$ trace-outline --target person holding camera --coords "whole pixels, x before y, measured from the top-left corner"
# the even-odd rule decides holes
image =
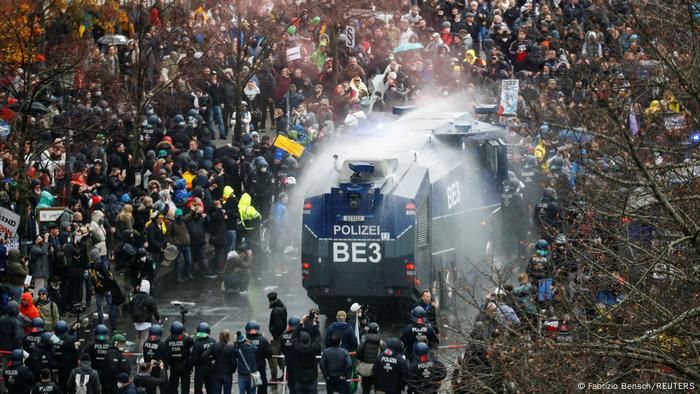
[[[154,359],[149,362],[145,362],[139,365],[139,371],[133,380],[133,382],[139,393],[145,391],[146,394],[155,394],[157,388],[162,387],[166,381],[166,376],[164,364],[163,360],[156,360]]]

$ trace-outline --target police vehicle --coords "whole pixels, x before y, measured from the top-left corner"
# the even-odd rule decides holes
[[[310,298],[318,304],[322,313],[329,315],[353,302],[358,302],[385,316],[393,311],[399,316],[417,302],[421,289],[431,289],[434,297],[444,308],[454,298],[452,286],[457,274],[484,260],[486,250],[492,241],[484,223],[500,203],[500,185],[507,176],[507,151],[504,128],[477,121],[469,113],[423,113],[412,111],[398,118],[399,134],[414,146],[407,148],[396,143],[396,151],[385,150],[378,154],[338,160],[336,171],[330,176],[317,175],[312,185],[306,192],[303,209],[301,251],[302,283]]]

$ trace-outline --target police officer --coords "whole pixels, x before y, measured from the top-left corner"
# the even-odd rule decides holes
[[[16,349],[12,351],[10,362],[3,372],[3,376],[6,387],[9,393],[18,394],[29,394],[35,383],[34,375],[28,367],[23,364],[23,349]]]
[[[25,336],[22,343],[23,350],[30,354],[35,346],[40,342],[41,336],[44,331],[44,323],[42,319],[38,317],[32,319],[30,324],[30,333]]]
[[[149,329],[148,337],[143,346],[143,355],[145,363],[151,363],[152,360],[159,361],[164,361],[166,354],[166,346],[162,338],[163,333],[161,325],[153,324]]]
[[[537,159],[534,155],[525,155],[522,159],[521,164],[522,164],[519,176],[520,181],[523,183],[524,187],[522,191],[524,203],[526,207],[534,206],[542,188],[543,188],[544,178],[540,169]]]
[[[503,192],[501,195],[501,211],[503,226],[505,231],[504,250],[506,258],[510,258],[515,251],[515,255],[525,254],[521,244],[525,237],[526,227],[526,212],[521,191],[521,182],[515,178],[504,181],[503,188]]]
[[[552,300],[552,283],[551,266],[549,244],[546,240],[541,239],[536,242],[534,255],[530,259],[526,271],[531,281],[538,289],[538,295],[537,299],[541,303]]]
[[[534,218],[537,229],[542,236],[549,239],[559,232],[563,218],[563,211],[557,197],[556,191],[552,188],[547,188],[543,189],[542,198],[536,205],[534,212]]]
[[[179,385],[180,387],[180,393],[185,394],[189,393],[191,365],[190,361],[191,351],[193,345],[193,341],[184,331],[184,325],[178,321],[174,321],[170,327],[170,335],[166,340],[166,363],[170,369],[170,375],[168,385],[171,394],[176,394]]]
[[[207,357],[203,357],[204,353],[216,342],[210,335],[211,331],[210,327],[207,323],[203,322],[197,326],[196,337],[192,350],[191,360],[195,369],[194,390],[195,394],[201,394],[203,386],[208,394],[213,391],[213,381],[214,377],[212,364],[213,360],[211,356]]]
[[[571,194],[571,185],[568,174],[564,173],[564,167],[565,163],[563,158],[557,155],[550,159],[549,164],[549,171],[548,182],[563,202],[569,201]]]
[[[84,348],[83,352],[89,354],[92,368],[98,373],[102,387],[106,387],[105,379],[106,373],[106,366],[107,352],[110,347],[109,338],[109,333],[107,327],[103,324],[98,324],[94,330],[94,342],[90,343]]]
[[[164,343],[162,338],[163,334],[162,328],[159,324],[154,324],[149,329],[148,337],[144,343],[142,351],[143,353],[144,364],[151,366],[154,361],[153,369],[158,371],[158,381],[162,380],[161,388],[161,392],[166,393],[167,391],[167,375],[165,365],[161,368],[159,363],[165,361],[167,351],[166,350],[166,344]]]
[[[54,347],[52,341],[53,334],[50,332],[45,332],[41,334],[39,343],[35,345],[30,355],[27,363],[36,380],[40,380],[40,374],[43,369],[53,370],[54,366]]]
[[[256,347],[256,361],[257,369],[261,374],[263,384],[259,387],[257,392],[261,394],[267,394],[268,379],[266,373],[266,360],[272,360],[272,350],[269,341],[260,332],[260,325],[255,321],[250,321],[245,325],[246,337],[249,342]]]
[[[288,326],[286,330],[282,335],[281,342],[281,352],[284,356],[287,368],[287,379],[290,393],[294,394],[295,390],[296,374],[298,363],[295,357],[293,349],[293,341],[295,336],[299,336],[295,333],[300,329],[301,319],[296,316],[291,316],[288,321]]]
[[[127,358],[123,354],[126,343],[126,338],[121,334],[116,334],[112,336],[111,345],[108,349],[106,354],[104,379],[103,389],[103,393],[117,393],[117,384],[119,375],[125,373],[128,375],[130,371],[130,366]]]
[[[430,346],[436,346],[439,344],[439,340],[432,327],[426,325],[426,319],[427,313],[421,306],[415,306],[411,313],[413,321],[405,327],[401,339],[406,348],[406,355],[410,361],[413,361],[413,347],[418,340],[419,335],[426,338]]]
[[[401,355],[404,345],[398,338],[389,338],[387,341],[387,350],[374,362],[372,373],[376,381],[375,390],[383,392],[387,394],[398,394],[402,392],[408,377],[408,366],[406,361]]]
[[[422,342],[417,342],[414,347],[414,354],[415,358],[408,368],[408,376],[407,385],[409,394],[437,394],[440,387],[441,382],[446,376],[446,369],[443,363],[430,354],[430,350],[428,345]]]
[[[78,365],[79,359],[78,343],[75,335],[69,329],[67,322],[60,320],[54,325],[54,331],[57,339],[54,345],[54,365],[57,374],[59,387],[64,391],[67,391],[68,379],[73,368]]]
[[[48,369],[42,369],[40,372],[40,383],[34,387],[31,393],[34,394],[43,394],[48,393],[61,394],[62,392],[58,385],[54,384],[51,380],[51,371]]]

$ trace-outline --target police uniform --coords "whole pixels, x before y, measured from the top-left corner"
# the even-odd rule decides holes
[[[24,338],[22,342],[22,347],[24,351],[31,354],[32,351],[36,345],[40,342],[41,336],[43,332],[34,332],[27,334]]]
[[[194,388],[195,394],[202,394],[202,387],[204,387],[208,393],[213,391],[213,377],[212,357],[203,358],[203,354],[217,341],[207,335],[206,337],[200,337],[195,340],[192,349],[192,353],[191,357],[192,363],[195,369]]]
[[[272,357],[272,350],[268,339],[258,333],[253,335],[248,335],[247,338],[250,342],[250,343],[256,347],[256,358],[257,370],[260,372],[263,384],[258,388],[257,393],[262,394],[266,394],[267,392],[268,380],[266,372],[266,360],[270,360]]]
[[[428,356],[427,358],[416,359],[409,365],[408,369],[407,390],[409,394],[437,394],[440,387],[441,382],[446,376],[446,369],[443,363],[437,359]]]
[[[375,378],[375,387],[376,391],[381,391],[387,394],[398,394],[402,392],[408,377],[408,368],[406,360],[398,353],[387,350],[376,360],[373,367],[372,374]]]
[[[176,393],[179,384],[181,388],[180,393],[189,393],[191,365],[190,362],[191,351],[193,344],[193,340],[188,336],[183,333],[175,336],[168,337],[165,342],[166,346],[166,361],[170,369],[169,386],[171,393]]]
[[[535,220],[541,235],[550,240],[554,235],[560,231],[560,226],[563,214],[562,209],[558,201],[545,198],[543,198],[536,204],[534,212]]]
[[[107,353],[110,346],[109,342],[106,340],[99,340],[89,344],[85,347],[84,352],[90,356],[91,366],[98,374],[101,383],[104,388],[105,382],[104,377],[106,370],[106,365]]]
[[[400,339],[404,343],[407,358],[411,361],[413,360],[413,348],[416,342],[418,342],[418,336],[422,336],[426,337],[430,346],[433,347],[439,344],[439,340],[433,329],[425,324],[413,323],[406,326]]]
[[[154,336],[149,336],[143,346],[143,357],[145,363],[149,363],[154,360],[166,362],[167,350],[167,345],[160,337]],[[158,367],[160,379],[158,379],[163,381],[160,385],[160,393],[168,393],[167,376],[167,366],[164,365],[163,370]]]
[[[79,357],[79,353],[76,347],[76,337],[70,334],[66,334],[58,337],[58,341],[54,345],[54,367],[57,372],[59,387],[66,392],[69,377],[72,370],[78,365]]]
[[[296,380],[297,368],[298,364],[293,349],[293,338],[299,336],[294,332],[299,330],[292,329],[288,329],[282,334],[281,339],[280,351],[284,355],[287,371],[288,378],[287,378],[291,393],[294,393],[294,388]]]
[[[33,373],[36,380],[39,380],[41,369],[47,369],[50,371],[54,369],[54,351],[53,344],[49,342],[48,344],[41,343],[37,344],[33,349],[27,361],[27,365]]]
[[[34,377],[30,369],[21,363],[17,364],[13,364],[7,367],[3,372],[3,376],[6,388],[7,388],[9,393],[18,394],[29,394],[35,383]]]

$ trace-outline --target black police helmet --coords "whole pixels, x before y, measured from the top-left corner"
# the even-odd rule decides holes
[[[56,335],[62,335],[68,333],[69,329],[67,322],[62,320],[60,320],[55,324],[54,329],[54,331]]]
[[[403,342],[399,339],[394,337],[387,339],[387,347],[394,353],[400,353],[403,349]]]
[[[300,324],[300,318],[296,316],[293,316],[288,319],[288,325],[293,328],[297,328]]]
[[[43,332],[40,338],[40,344],[44,345],[48,345],[51,344],[51,340],[53,336],[54,335],[50,332]]]
[[[552,200],[556,200],[557,198],[556,191],[552,188],[549,187],[544,189],[542,194],[543,198],[546,198]]]
[[[414,354],[417,356],[424,356],[428,355],[429,351],[429,348],[427,344],[423,342],[416,342],[414,346]]]
[[[44,322],[42,318],[36,317],[37,318],[33,318],[31,322],[31,326],[34,328],[43,328],[44,326]]]
[[[184,326],[181,322],[177,321],[172,322],[170,328],[170,333],[173,335],[179,335],[183,333],[184,333]]]
[[[210,334],[211,330],[211,329],[208,323],[204,322],[199,323],[199,324],[197,328],[197,333],[203,333]]]
[[[162,327],[156,323],[149,328],[149,336],[153,336],[160,337],[163,335]]]
[[[256,321],[252,320],[248,322],[247,322],[245,326],[245,330],[246,334],[253,335],[258,333],[260,329],[260,326]]]
[[[109,332],[107,328],[104,324],[100,324],[95,327],[94,331],[94,335],[97,340],[103,341],[107,340],[107,336],[109,335]]]
[[[11,358],[13,363],[16,364],[21,364],[23,361],[24,356],[23,351],[22,349],[16,349],[12,351],[12,353]]]

